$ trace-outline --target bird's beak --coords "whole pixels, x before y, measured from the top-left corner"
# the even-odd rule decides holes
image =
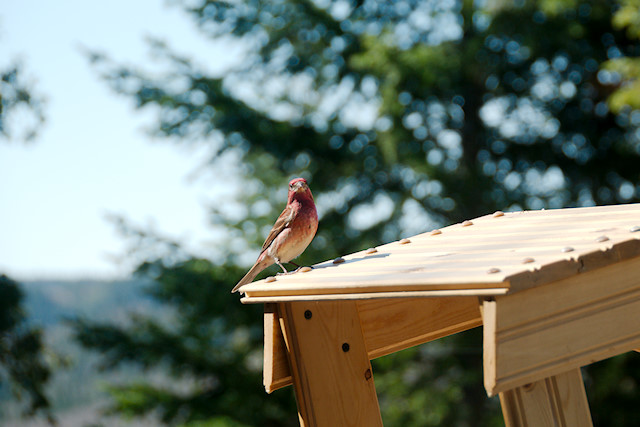
[[[305,183],[301,181],[297,182],[296,182],[294,186],[294,190],[295,192],[299,192],[304,191],[305,185]]]

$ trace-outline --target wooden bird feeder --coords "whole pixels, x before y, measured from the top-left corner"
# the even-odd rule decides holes
[[[492,214],[315,265],[291,275],[283,275],[268,283],[264,279],[243,287],[243,303],[265,303],[264,384],[268,393],[293,383],[301,426],[382,426],[370,359],[483,325],[484,385],[489,396],[499,395],[506,426],[593,425],[579,367],[640,347],[640,204],[626,205]]]

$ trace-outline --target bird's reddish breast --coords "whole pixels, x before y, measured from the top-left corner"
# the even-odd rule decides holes
[[[317,212],[313,201],[308,199],[301,198],[299,199],[294,199],[291,204],[294,212],[294,218],[292,222],[289,226],[290,228],[302,231],[308,230],[314,235],[317,228],[318,222]]]
[[[287,262],[297,257],[303,252],[313,239],[317,230],[318,224],[317,212],[312,199],[305,197],[305,195],[300,195],[291,201],[290,206],[293,212],[293,218],[288,226],[277,239],[278,243],[274,249],[274,255],[278,256],[283,262]]]

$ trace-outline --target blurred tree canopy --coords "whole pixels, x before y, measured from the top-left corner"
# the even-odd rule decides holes
[[[604,68],[618,73],[622,76],[624,83],[610,98],[610,105],[613,111],[619,112],[625,108],[631,107],[637,110],[640,106],[640,83],[637,78],[640,78],[640,59],[636,56],[615,56],[604,64]],[[640,40],[640,2],[636,0],[621,0],[620,7],[615,13],[613,20],[614,26],[619,30],[625,30],[628,38],[636,41]]]
[[[18,63],[13,63],[4,66],[0,71],[0,136],[7,140],[14,138],[20,140],[29,141],[35,138],[39,129],[45,120],[43,106],[45,98],[33,94],[33,86],[24,78],[24,68]],[[19,126],[10,126],[18,117],[20,121]],[[21,132],[16,136],[16,127]]]
[[[448,1],[250,0],[242,2],[188,1],[181,5],[206,37],[224,46],[223,71],[212,72],[158,40],[151,44],[166,70],[119,64],[102,54],[91,54],[91,60],[114,90],[135,101],[139,108],[154,108],[160,116],[153,132],[178,143],[206,143],[212,148],[210,167],[215,172],[236,161],[242,182],[224,181],[229,193],[211,207],[212,224],[225,233],[209,262],[191,257],[152,260],[141,268],[158,280],[153,295],[176,309],[174,323],[164,326],[152,319],[134,318],[129,326],[94,325],[79,321],[78,336],[86,346],[105,352],[108,365],[129,361],[148,367],[165,363],[174,375],[208,379],[183,396],[149,383],[126,385],[114,391],[116,410],[138,416],[159,409],[167,422],[194,423],[209,419],[227,425],[264,425],[264,419],[276,423],[291,396],[282,391],[266,397],[253,385],[260,384],[254,358],[259,359],[261,315],[226,294],[243,272],[237,266],[249,263],[285,201],[287,178],[301,175],[309,180],[322,218],[318,234],[301,262],[315,262],[497,210],[537,209],[633,202],[640,200],[640,112],[631,93],[637,90],[633,65],[640,53],[634,0]],[[498,402],[486,398],[481,383],[481,336],[473,331],[377,360],[374,365],[384,422],[390,425],[502,425]],[[636,425],[634,399],[638,399],[638,359],[625,355],[589,369],[586,376],[595,424]],[[243,349],[233,346],[238,333],[246,338]],[[592,372],[600,373],[613,380],[600,383]],[[255,405],[259,414],[250,419],[248,405]],[[609,417],[612,406],[627,417]],[[611,389],[616,382],[626,384],[624,391]],[[296,424],[290,417],[277,422]]]
[[[32,327],[26,324],[26,315],[23,310],[22,303],[24,296],[17,283],[4,275],[0,275],[0,388],[9,388],[19,398],[27,401],[25,414],[32,415],[39,411],[49,415],[48,410],[50,405],[45,393],[44,387],[50,376],[50,368],[43,358],[42,334],[40,329]]]
[[[52,423],[54,421],[49,411],[50,404],[45,392],[45,386],[51,374],[50,367],[43,358],[44,349],[41,329],[27,324],[27,317],[23,307],[24,296],[18,283],[0,272],[0,390],[10,390],[20,400],[25,400],[25,415],[33,415],[39,412],[45,414]],[[0,71],[0,142],[5,142],[15,137],[15,130],[20,130],[19,140],[28,141],[34,137],[44,120],[44,114],[42,110],[42,98],[32,95],[32,87],[24,81],[22,67],[17,64],[10,64]],[[19,126],[11,127],[8,123],[12,121],[13,115],[20,112],[29,114],[36,118],[32,123],[19,122]]]
[[[127,324],[113,325],[92,322],[82,318],[72,320],[77,340],[84,346],[95,350],[104,356],[102,369],[108,369],[120,364],[134,363],[149,372],[161,372],[160,379],[155,382],[141,378],[128,384],[114,385],[108,389],[114,399],[110,411],[131,417],[155,413],[165,424],[191,426],[298,426],[293,390],[266,397],[262,383],[262,306],[239,306],[236,295],[231,294],[228,285],[244,274],[243,267],[217,264],[190,255],[172,241],[131,228],[119,220],[120,231],[134,242],[132,250],[155,254],[139,266],[135,274],[154,279],[154,285],[145,290],[164,309],[156,316],[137,314]]]

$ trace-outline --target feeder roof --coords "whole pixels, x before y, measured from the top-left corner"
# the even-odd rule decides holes
[[[279,275],[245,285],[241,290],[245,295],[241,302],[248,303],[279,301],[382,298],[397,297],[474,295],[486,296],[507,294],[558,280],[635,257],[640,256],[640,204],[581,208],[495,213],[347,255],[315,265],[309,272],[306,267],[293,274]]]

